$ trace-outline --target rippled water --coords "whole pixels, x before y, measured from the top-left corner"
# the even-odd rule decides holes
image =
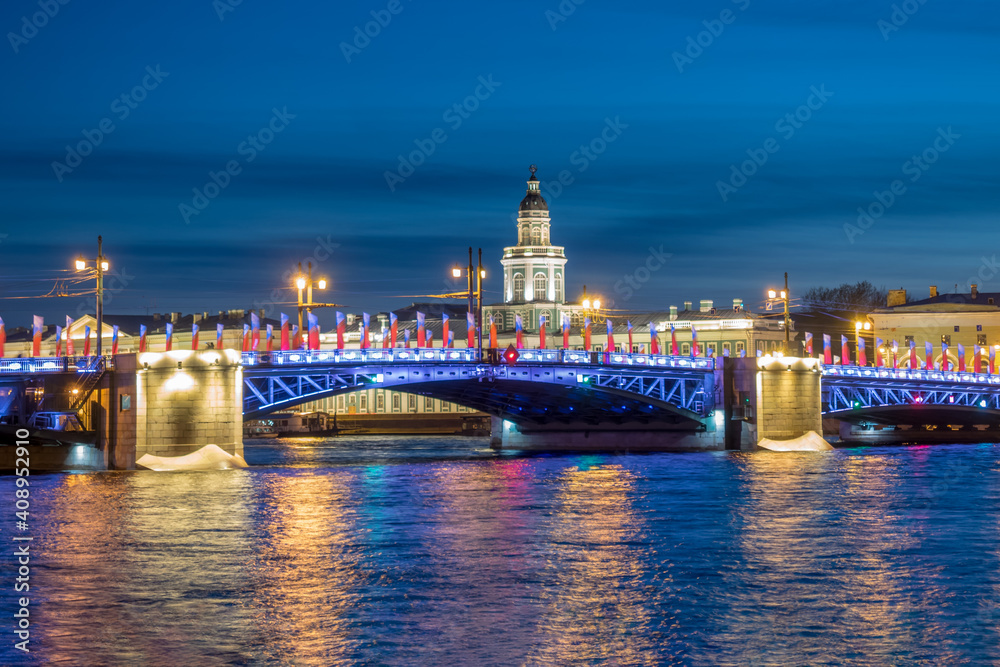
[[[353,664],[393,665],[650,664],[988,664],[1000,661],[1000,448],[994,445],[848,449],[829,453],[718,453],[629,455],[497,456],[473,438],[371,438],[247,442],[248,470],[192,473],[130,472],[32,476],[32,661],[78,665]],[[6,620],[0,656],[2,664],[23,663]],[[12,506],[12,477],[4,477],[1,506]],[[14,531],[11,509],[0,521],[5,536]],[[14,608],[7,581],[2,583],[4,608]],[[7,557],[2,576],[13,582],[14,561]]]

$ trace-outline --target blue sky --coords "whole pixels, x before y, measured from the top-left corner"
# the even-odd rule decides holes
[[[47,293],[78,251],[92,254],[99,233],[114,266],[121,270],[109,312],[219,311],[294,299],[285,279],[294,263],[312,257],[334,286],[329,298],[360,312],[406,305],[410,295],[446,292],[450,264],[465,259],[468,246],[482,247],[492,277],[498,274],[501,248],[515,241],[513,218],[532,162],[545,183],[564,171],[574,180],[555,196],[549,191],[554,243],[566,246],[570,297],[585,285],[622,310],[660,309],[686,300],[743,298],[752,308],[786,270],[795,289],[866,279],[926,296],[927,284],[963,289],[1000,247],[996,226],[1000,187],[997,72],[1000,68],[1000,9],[993,3],[720,0],[715,2],[572,1],[267,3],[246,0],[224,12],[222,1],[67,3],[34,32],[22,23],[41,11],[38,1],[11,0],[0,11],[3,104],[0,128],[0,314],[10,326],[28,324],[32,312],[54,319],[79,311],[81,298],[11,299]],[[231,161],[239,169],[206,207],[186,220],[181,208]],[[115,126],[72,170],[53,166],[105,121]],[[906,189],[866,228],[857,227],[858,207],[869,208],[898,180]],[[433,144],[434,150],[402,183],[386,184],[401,156]],[[652,248],[672,257],[636,290],[624,290]],[[733,192],[720,187],[752,154],[768,158]],[[277,109],[282,129],[249,160],[248,137],[268,127]],[[363,48],[346,48],[374,17],[385,23]],[[936,160],[913,181],[906,164],[926,150]],[[619,128],[612,141],[585,158],[609,122]],[[982,291],[1000,291],[999,275],[977,280]],[[467,99],[474,111],[447,113]],[[486,284],[499,300],[499,282]]]

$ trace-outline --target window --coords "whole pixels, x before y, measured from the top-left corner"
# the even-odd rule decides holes
[[[541,229],[538,227],[534,227],[531,232],[531,245],[536,246],[541,245]]]
[[[689,355],[691,351],[691,345],[688,343],[683,343],[681,346],[681,354],[685,355]]]
[[[914,336],[910,335],[908,335],[904,337],[904,344],[907,348],[911,345],[910,344],[914,342]]]
[[[554,296],[556,302],[563,302],[562,289],[562,277],[560,273],[556,273],[554,277]]]
[[[549,332],[553,331],[553,327],[556,327],[556,331],[561,329],[561,323],[557,323],[553,321],[550,310],[542,310],[539,314],[540,318],[543,317],[545,318],[546,325]],[[539,327],[540,325],[540,319],[539,321]]]
[[[711,352],[713,354],[715,354],[717,350],[717,344],[715,343],[708,343],[706,346],[707,350]]]
[[[727,342],[726,342],[722,344],[722,346],[724,353],[727,352],[731,352],[731,343]]]
[[[533,288],[533,296],[535,301],[543,300],[547,300],[547,278],[546,274],[539,272],[534,275]]]
[[[987,338],[985,334],[978,334],[977,337],[977,344],[982,346],[987,344]]]
[[[631,352],[634,353],[638,353],[641,346],[633,344],[631,348]]]
[[[434,399],[430,397],[425,397],[425,403],[424,407],[425,411],[433,411],[434,407]]]
[[[524,289],[525,287],[523,274],[519,273],[515,273],[513,280],[513,301],[524,301]]]
[[[399,394],[394,393],[392,396],[392,408],[393,412],[401,412],[401,399]]]
[[[408,397],[408,410],[416,412],[417,408],[417,401],[415,395],[410,394]]]
[[[343,410],[344,408],[344,397],[342,396],[338,396],[337,399],[337,409],[339,410]]]
[[[982,330],[982,326],[981,324],[977,324],[976,326],[976,330],[977,332],[981,332]]]
[[[745,350],[745,343],[740,341],[739,340],[736,344],[736,349],[737,353],[742,352]]]
[[[951,339],[950,335],[942,335],[941,340],[942,343],[946,345],[950,345],[951,343]]]
[[[994,305],[994,299],[993,297],[989,297],[988,300],[988,304],[990,305]]]
[[[363,412],[367,412],[367,394],[362,394],[360,398],[360,410]]]
[[[960,326],[956,325],[955,327],[954,325],[954,332],[958,333],[959,331],[960,333]]]
[[[377,412],[381,413],[385,411],[385,403],[384,396],[380,391],[376,397],[376,408]]]
[[[579,312],[575,312],[570,315],[571,324],[571,328],[577,329],[582,327],[582,318]]]
[[[508,312],[506,318],[506,329],[514,329],[515,325],[515,313],[511,312]]]
[[[441,407],[441,412],[450,412],[451,410],[451,404],[447,402],[443,401],[442,400]]]

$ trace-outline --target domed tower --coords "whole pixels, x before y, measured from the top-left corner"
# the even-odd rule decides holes
[[[516,246],[506,247],[501,261],[504,269],[504,303],[509,304],[527,304],[534,303],[563,304],[565,300],[565,268],[566,260],[563,247],[550,245],[550,220],[548,206],[540,191],[540,183],[536,176],[537,167],[530,165],[531,176],[527,182],[527,192],[520,204],[517,221],[518,241]],[[533,312],[531,319],[535,319]]]

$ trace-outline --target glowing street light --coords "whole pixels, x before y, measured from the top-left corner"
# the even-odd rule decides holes
[[[295,282],[298,292],[298,324],[300,333],[303,332],[303,309],[310,313],[313,307],[322,305],[325,306],[334,304],[320,304],[314,303],[312,292],[314,285],[317,289],[326,290],[328,281],[323,277],[314,282],[312,275],[312,264],[308,261],[307,268],[307,274],[303,276],[302,271],[301,262],[298,266],[299,272]],[[306,290],[306,300],[303,302],[303,290]]]
[[[466,273],[468,281],[468,312],[475,314],[476,319],[478,358],[482,360],[482,284],[487,272],[482,268],[482,248],[478,252],[478,267],[473,267],[472,247],[469,247],[469,261]],[[457,265],[451,269],[453,278],[461,278],[464,270]],[[443,345],[448,345],[446,340]]]
[[[784,275],[784,290],[779,290],[769,289],[767,293],[768,299],[768,310],[770,310],[770,302],[776,300],[782,300],[784,307],[784,316],[785,344],[783,352],[786,356],[790,354],[790,326],[789,303],[788,276],[787,271]]]
[[[103,314],[104,274],[109,268],[109,263],[103,255],[103,245],[102,236],[98,236],[98,251],[97,256],[93,261],[80,255],[75,261],[75,270],[80,271],[92,270],[96,279],[96,317],[97,325],[96,356],[101,358],[102,354]],[[93,268],[89,268],[92,262]],[[66,336],[70,336],[68,330]]]

